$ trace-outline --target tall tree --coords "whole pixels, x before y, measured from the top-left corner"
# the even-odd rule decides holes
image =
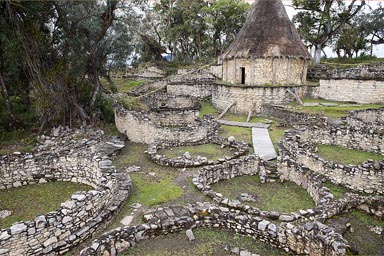
[[[311,45],[315,47],[315,54],[314,59],[316,64],[319,64],[322,50],[326,45],[336,34],[340,32],[341,28],[356,15],[357,15],[365,4],[364,0],[361,1],[353,0],[347,5],[345,1],[339,0],[314,0],[310,1],[304,0],[293,0],[292,4],[295,9],[300,11],[294,16],[293,21],[298,26],[299,32],[305,41],[306,41]]]
[[[51,1],[17,2],[8,0],[0,4],[0,10],[5,18],[5,23],[8,29],[13,31],[13,36],[21,47],[28,73],[28,77],[34,89],[37,111],[42,129],[45,125],[68,124],[81,120],[87,122],[96,119],[96,102],[99,98],[101,85],[98,77],[104,73],[105,66],[115,58],[124,59],[123,55],[129,55],[129,36],[125,37],[127,48],[116,40],[127,25],[125,22],[116,23],[116,10],[120,7],[120,13],[126,13],[122,8],[130,9],[132,5],[127,8],[127,2],[121,3],[117,0],[91,1]]]

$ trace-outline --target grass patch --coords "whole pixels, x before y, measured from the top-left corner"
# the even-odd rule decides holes
[[[139,86],[145,83],[146,83],[146,81],[138,80],[131,80],[124,78],[112,78],[112,85],[107,79],[103,78],[100,79],[100,80],[103,85],[108,88],[112,91],[116,91],[120,93],[126,93]]]
[[[7,131],[0,130],[0,155],[10,154],[16,151],[22,152],[24,153],[31,152],[34,147],[36,145],[37,139],[36,141],[36,136],[31,133],[31,131],[27,130],[15,130],[7,132]]]
[[[353,149],[346,148],[333,145],[323,145],[320,144],[316,145],[317,149],[318,149],[316,153],[324,159],[338,163],[349,165],[358,165],[370,159],[377,161],[383,160],[384,158],[382,155],[369,152]]]
[[[315,106],[302,106],[295,102],[290,103],[289,105],[292,106],[295,111],[304,113],[313,114],[318,114],[332,118],[338,118],[342,117],[347,116],[349,111],[357,110],[361,110],[371,108],[379,108],[384,107],[384,105],[376,104],[349,104],[342,102],[329,101],[325,100],[315,99],[304,99],[303,103],[324,103],[339,104],[336,106],[321,106],[323,105]]]
[[[145,256],[149,255],[164,256],[184,256],[195,255],[199,256],[212,255],[234,255],[229,252],[224,251],[224,247],[229,244],[231,248],[238,247],[260,255],[266,255],[275,256],[288,254],[283,251],[269,245],[253,238],[239,235],[231,231],[227,231],[210,229],[195,229],[193,230],[196,240],[191,243],[183,231],[153,238],[141,241],[136,247],[132,247],[121,254],[124,255],[138,255]]]
[[[292,182],[287,182],[282,183],[278,182],[274,183],[260,183],[258,176],[241,176],[215,184],[212,186],[214,190],[221,193],[228,198],[234,199],[242,193],[247,193],[256,196],[258,201],[254,203],[248,202],[244,202],[244,204],[248,204],[252,206],[257,207],[263,210],[285,212],[291,212],[303,209],[313,208],[315,205],[312,199],[308,194],[306,190]]]
[[[168,149],[160,150],[160,152],[159,153],[164,155],[167,157],[172,158],[176,157],[181,156],[186,152],[190,153],[192,158],[196,158],[198,155],[206,157],[210,160],[216,160],[219,158],[224,158],[222,157],[231,155],[231,152],[229,147],[221,148],[221,145],[209,143],[211,144],[206,144],[194,146],[189,146],[177,147],[172,149]]]
[[[82,184],[67,182],[49,182],[49,183],[24,186],[7,190],[0,190],[0,201],[1,209],[12,210],[12,215],[4,219],[0,220],[0,228],[5,228],[10,226],[15,222],[32,220],[38,215],[47,213],[56,210],[60,208],[60,204],[70,198],[73,193],[77,191],[87,191],[93,188],[89,186]]]
[[[134,193],[130,199],[130,202],[135,203],[140,203],[146,206],[152,206],[161,204],[175,199],[179,197],[183,193],[183,189],[175,185],[171,180],[167,179],[162,179],[158,180],[154,178],[138,173],[134,173],[130,175],[137,189],[137,193]]]
[[[220,136],[221,136],[225,138],[232,136],[234,136],[236,140],[241,141],[243,141],[251,145],[252,145],[252,129],[250,128],[241,127],[233,126],[222,125],[221,128]]]
[[[111,227],[119,226],[119,221],[125,216],[131,214],[131,205],[134,203],[139,203],[148,206],[152,206],[157,205],[174,200],[182,195],[184,191],[181,187],[176,185],[174,181],[180,172],[177,169],[169,167],[163,167],[152,162],[144,152],[148,147],[148,145],[128,142],[113,162],[113,163],[118,169],[122,170],[126,167],[134,165],[140,166],[141,168],[140,172],[134,173],[130,173],[133,183],[131,191],[128,199],[124,204],[120,212],[111,225]],[[155,175],[151,176],[150,173]]]
[[[212,116],[216,117],[220,114],[219,110],[215,109],[209,100],[203,100],[199,102],[201,106],[199,113],[199,117],[201,118],[205,115],[214,115]]]
[[[327,181],[323,183],[324,186],[330,189],[330,190],[334,196],[335,199],[339,199],[343,197],[344,197],[345,193],[348,192],[348,189],[343,187],[344,186],[338,185],[337,185],[329,181]]]
[[[352,228],[353,228],[353,232],[348,231],[343,237],[348,240],[351,246],[359,251],[359,255],[382,255],[383,249],[382,239],[380,235],[373,232],[369,230],[369,226],[384,226],[384,221],[375,219],[375,217],[358,211],[352,211],[351,213],[347,213],[334,217],[331,221],[342,221],[342,223],[350,223]]]

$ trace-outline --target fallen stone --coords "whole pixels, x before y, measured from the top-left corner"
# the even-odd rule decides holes
[[[18,223],[16,224],[15,224],[10,228],[11,234],[12,235],[18,234],[23,232],[27,230],[27,225],[26,225],[23,223]]]
[[[130,225],[130,224],[132,221],[134,217],[131,215],[127,215],[129,216],[125,216],[120,222],[122,225],[126,226]]]
[[[186,229],[186,234],[188,238],[190,241],[194,241],[195,239],[195,237],[193,233],[192,229],[188,229],[187,231]]]
[[[11,214],[12,216],[12,211],[8,210],[1,210],[0,213],[0,219],[3,219],[10,216]]]

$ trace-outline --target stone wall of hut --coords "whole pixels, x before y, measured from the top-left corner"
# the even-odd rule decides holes
[[[235,84],[258,85],[272,84],[291,85],[300,85],[305,84],[307,72],[308,62],[304,59],[277,57],[273,58],[259,58],[255,59],[249,58],[243,58],[227,60],[223,60],[223,80],[226,82]],[[245,74],[245,80],[243,77],[243,71]]]

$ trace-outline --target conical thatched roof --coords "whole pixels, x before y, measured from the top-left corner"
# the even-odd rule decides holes
[[[311,58],[307,50],[303,44],[296,29],[292,23],[291,23],[281,0],[256,0],[248,18],[234,41],[223,55],[222,59],[243,58],[255,57],[253,58],[280,56],[310,59]]]

